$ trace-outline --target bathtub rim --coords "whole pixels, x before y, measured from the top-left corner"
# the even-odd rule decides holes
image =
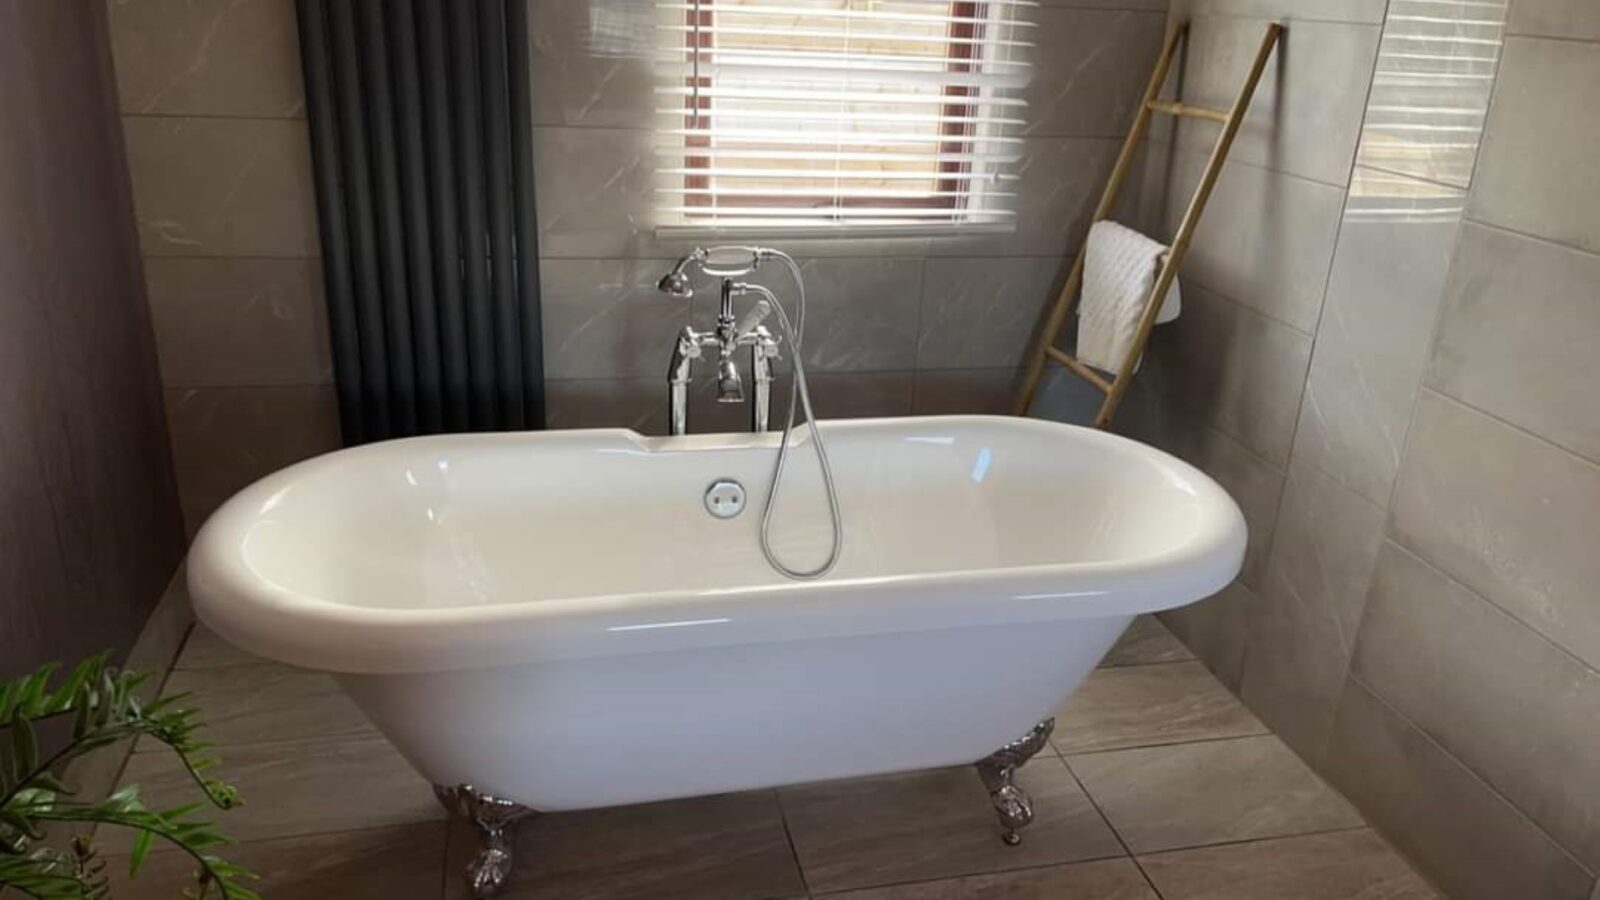
[[[416,442],[477,444],[482,441],[618,439],[657,453],[726,447],[776,446],[777,436],[744,434],[644,437],[627,428],[414,437],[336,451],[280,470],[241,490],[214,513],[197,534],[190,554],[188,581],[197,616],[223,638],[260,656],[313,669],[357,674],[420,673],[721,646],[1136,614],[1182,606],[1209,596],[1232,582],[1242,564],[1248,532],[1237,503],[1207,475],[1172,455],[1117,435],[1057,422],[1002,416],[912,417],[931,422],[966,422],[1051,432],[1057,437],[1111,443],[1179,476],[1217,510],[1182,542],[1162,552],[1138,558],[774,583],[728,588],[641,592],[456,607],[390,608],[351,605],[290,591],[261,577],[242,559],[242,540],[265,499],[312,468],[326,467],[330,460]],[[825,430],[866,428],[900,419],[826,420]]]

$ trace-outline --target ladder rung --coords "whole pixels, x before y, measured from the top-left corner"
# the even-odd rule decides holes
[[[1069,369],[1105,393],[1109,394],[1113,386],[1091,368],[1074,357],[1054,346],[1046,346],[1045,351],[1051,358]]]
[[[1148,109],[1181,117],[1200,118],[1226,124],[1230,115],[1228,111],[1214,108],[1194,105],[1173,101],[1153,100],[1146,105]]]

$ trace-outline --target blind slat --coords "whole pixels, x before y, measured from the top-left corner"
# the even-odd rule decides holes
[[[990,231],[1015,223],[1016,177],[1011,170],[1023,153],[1026,100],[1020,95],[1031,74],[1029,0],[662,0],[657,30],[657,216],[665,231],[700,226],[719,231],[794,229],[827,233],[908,228],[920,232],[969,228]]]

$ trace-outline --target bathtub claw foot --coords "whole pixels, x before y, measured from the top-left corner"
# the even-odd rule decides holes
[[[489,898],[499,892],[509,880],[513,862],[513,834],[516,823],[534,812],[517,803],[488,795],[466,784],[453,787],[434,785],[435,794],[446,809],[470,822],[480,835],[481,848],[465,869],[464,876],[475,898]]]
[[[1034,816],[1031,799],[1015,782],[1015,772],[1045,746],[1055,725],[1053,717],[1038,723],[1024,736],[1004,746],[975,765],[988,791],[1002,827],[1002,841],[1008,845],[1014,846],[1021,843],[1021,830],[1030,824]]]

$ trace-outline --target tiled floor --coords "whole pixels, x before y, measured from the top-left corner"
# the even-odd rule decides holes
[[[506,898],[826,898],[841,900],[1407,900],[1437,896],[1358,815],[1275,738],[1158,623],[1141,617],[1059,717],[1053,745],[1024,768],[1020,780],[1035,799],[1037,818],[1018,848],[1003,845],[985,792],[971,767],[539,817],[524,824],[518,836],[518,865]],[[192,692],[207,716],[227,776],[237,782],[248,803],[222,817],[225,830],[242,841],[229,855],[259,873],[266,900],[460,900],[467,896],[457,876],[476,846],[469,829],[446,821],[428,789],[327,678],[250,658],[201,630],[191,636],[166,689]],[[155,805],[180,802],[188,788],[166,753],[139,751],[131,760],[124,780],[142,784]],[[134,882],[117,885],[122,900],[172,897],[191,869],[185,856],[163,849]],[[127,852],[108,838],[107,852]]]

